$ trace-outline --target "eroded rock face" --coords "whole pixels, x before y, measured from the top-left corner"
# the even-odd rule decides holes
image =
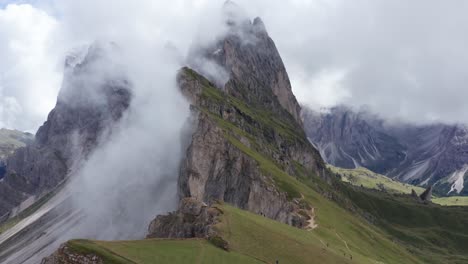
[[[193,115],[195,116],[194,130],[191,143],[181,167],[179,179],[179,194],[181,198],[190,197],[211,204],[215,201],[223,201],[249,211],[298,227],[303,227],[307,225],[307,218],[304,213],[300,214],[300,201],[293,202],[288,194],[278,188],[275,184],[270,174],[261,169],[258,161],[241,149],[239,145],[233,144],[232,137],[247,148],[253,148],[260,152],[259,155],[266,157],[283,168],[288,174],[298,176],[298,166],[302,167],[304,171],[321,175],[324,169],[323,162],[318,153],[305,138],[302,129],[289,114],[287,119],[278,118],[277,122],[284,122],[295,128],[297,135],[287,137],[277,131],[269,125],[246,114],[250,110],[241,108],[258,107],[267,111],[262,105],[235,105],[228,103],[238,99],[215,88],[213,84],[196,72],[188,68],[183,68],[178,75],[178,82],[183,94],[192,102]],[[225,121],[245,133],[240,132],[231,134],[221,124]]]
[[[41,261],[41,264],[102,264],[105,262],[101,258],[93,254],[85,254],[73,252],[65,243],[53,254],[49,257],[45,258]]]
[[[193,198],[184,198],[180,201],[178,210],[167,215],[159,216],[151,222],[148,231],[149,231],[148,238],[207,238],[217,236],[217,233],[214,227],[219,221],[218,217],[222,214],[221,210],[215,207],[208,207],[205,203]]]
[[[300,216],[295,214],[298,208],[288,200],[287,195],[279,191],[272,182],[270,177],[262,173],[257,162],[229,142],[225,137],[222,129],[204,113],[199,113],[198,126],[192,138],[192,143],[187,152],[187,156],[182,165],[179,180],[179,193],[184,197],[191,197],[210,204],[216,201],[224,201],[240,208],[248,210],[291,225],[301,226]]]
[[[429,186],[419,197],[422,201],[427,202],[431,202],[432,198],[432,194],[433,188],[432,186]]]
[[[325,160],[332,165],[345,168],[363,167],[401,181],[426,187],[433,184],[435,193],[441,195],[468,194],[468,183],[467,179],[468,163],[468,130],[465,125],[458,124],[454,125],[437,124],[425,125],[414,125],[402,123],[389,122],[367,111],[355,111],[344,106],[340,106],[321,113],[305,109],[302,112],[306,131],[309,138],[320,151]]]
[[[6,173],[4,179],[0,184],[0,216],[5,216],[9,211],[31,195],[40,195],[51,190],[64,180],[69,173],[85,159],[98,144],[99,140],[111,133],[112,127],[122,116],[124,112],[128,107],[131,99],[130,85],[122,76],[116,77],[97,71],[107,63],[106,52],[97,46],[89,49],[84,59],[66,67],[64,81],[55,108],[51,111],[46,122],[40,127],[33,142],[18,150],[6,160]]]
[[[217,201],[223,201],[243,209],[298,227],[306,227],[313,217],[307,212],[313,212],[313,208],[304,204],[298,193],[289,193],[286,187],[279,188],[278,177],[306,177],[320,176],[327,180],[327,175],[325,165],[318,152],[306,138],[299,115],[300,108],[291,90],[289,78],[273,41],[268,35],[262,21],[258,18],[252,22],[236,9],[235,5],[230,2],[225,5],[227,34],[211,46],[194,49],[190,63],[195,70],[185,67],[179,73],[177,79],[181,91],[191,102],[194,119],[192,139],[181,166],[178,184],[180,200],[188,198],[211,205]],[[158,218],[152,223],[151,230],[161,230],[162,236],[168,236],[164,232],[172,221],[180,223],[182,218],[178,213]],[[207,62],[210,69],[218,68],[215,75],[207,69]],[[261,161],[265,161],[263,166],[269,166],[269,170],[261,167]],[[220,81],[219,77],[226,77],[225,81]],[[228,72],[227,77],[222,74]]]

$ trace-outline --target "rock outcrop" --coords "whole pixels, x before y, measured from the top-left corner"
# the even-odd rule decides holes
[[[41,261],[41,264],[101,264],[106,263],[100,257],[94,254],[84,254],[79,252],[75,252],[69,248],[65,243],[53,254],[49,257],[45,258]]]
[[[431,202],[432,196],[433,186],[429,186],[419,197],[423,202]]]
[[[148,230],[149,231],[148,238],[208,238],[217,236],[217,232],[215,226],[219,221],[219,217],[223,212],[215,206],[209,207],[204,203],[194,198],[183,198],[180,202],[178,210],[167,215],[161,215],[157,217],[151,223]]]
[[[191,197],[210,204],[214,201],[224,201],[239,207],[294,226],[304,227],[308,219],[298,212],[302,209],[299,202],[292,202],[293,198],[298,198],[279,188],[273,179],[277,177],[291,177],[287,173],[294,176],[307,177],[322,175],[325,169],[318,153],[307,141],[299,124],[289,115],[284,119],[269,112],[261,105],[254,105],[246,103],[239,99],[220,90],[202,76],[190,69],[184,67],[179,74],[178,79],[182,91],[193,103],[194,113],[197,117],[193,137],[185,158],[182,163],[179,179],[179,192],[181,198]],[[265,171],[260,163],[263,158],[266,162],[275,167],[275,172],[282,175],[272,175],[272,171]],[[257,158],[249,150],[258,154]],[[306,171],[309,175],[299,175]]]
[[[130,85],[122,76],[117,77],[102,73],[108,60],[106,50],[100,46],[96,45],[90,47],[83,59],[67,58],[64,81],[55,107],[50,113],[47,120],[36,133],[35,140],[25,147],[19,149],[6,160],[6,174],[0,185],[0,216],[7,217],[10,210],[31,196],[39,196],[53,189],[66,178],[69,173],[84,160],[97,145],[99,140],[112,130],[112,125],[120,119],[130,103],[131,98]]]

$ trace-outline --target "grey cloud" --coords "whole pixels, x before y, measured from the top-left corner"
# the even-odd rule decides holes
[[[320,97],[324,89],[335,91],[336,97],[325,101],[330,104],[344,103],[355,106],[368,105],[370,109],[388,117],[415,122],[468,122],[466,98],[468,94],[466,86],[468,82],[468,56],[465,50],[468,43],[467,31],[468,25],[468,3],[461,1],[409,1],[359,0],[357,1],[302,1],[302,8],[295,12],[292,3],[282,11],[287,15],[280,15],[279,6],[264,11],[266,24],[277,43],[292,77],[295,92],[302,103],[320,106],[323,102]],[[345,72],[341,79],[332,81],[338,88],[327,85],[314,85],[317,77],[328,79],[321,73],[328,70],[331,80],[337,72]]]

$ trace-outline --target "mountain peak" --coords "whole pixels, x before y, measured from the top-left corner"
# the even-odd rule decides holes
[[[224,9],[228,23],[228,31],[222,38],[212,45],[196,51],[202,54],[198,62],[203,61],[203,67],[191,66],[222,88],[229,94],[245,101],[262,107],[281,115],[291,115],[302,127],[302,122],[300,118],[300,107],[292,91],[291,84],[284,64],[274,42],[268,34],[262,20],[257,17],[251,22],[240,7],[231,1],[225,2]],[[222,82],[215,80],[220,77],[221,73],[225,73]],[[213,71],[213,65],[218,67]]]

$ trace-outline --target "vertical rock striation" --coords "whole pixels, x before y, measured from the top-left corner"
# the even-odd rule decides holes
[[[179,178],[179,194],[182,201],[188,197],[211,205],[218,201],[223,201],[243,209],[298,227],[306,227],[311,216],[311,206],[304,202],[301,194],[296,192],[286,182],[283,177],[311,178],[320,176],[327,180],[327,171],[318,151],[307,140],[300,117],[300,107],[291,90],[291,85],[285,68],[273,41],[269,36],[262,21],[258,17],[252,22],[244,16],[237,6],[228,1],[225,6],[227,33],[213,45],[192,50],[190,64],[195,70],[186,67],[180,70],[177,80],[182,93],[191,101],[194,118],[194,133],[181,166]],[[169,237],[159,226],[170,226],[168,217],[157,217],[150,228],[151,237]],[[216,65],[222,70],[208,72],[203,62],[211,66]],[[179,222],[183,213],[180,209],[170,215]],[[214,76],[215,72],[228,73],[228,77],[222,83],[218,77],[225,75]]]
[[[321,113],[310,110],[304,109],[302,113],[306,131],[309,138],[320,151],[325,160],[335,166],[346,168],[353,168],[361,166],[401,181],[426,187],[432,185],[437,194],[441,195],[468,194],[468,181],[466,181],[468,168],[468,130],[466,126],[458,124],[452,125],[441,124],[421,125],[412,125],[403,123],[389,122],[366,111],[357,112],[346,107],[340,106]]]
[[[257,17],[252,23],[237,5],[229,1],[224,6],[225,23],[228,31],[213,45],[196,49],[195,57],[203,56],[203,59],[213,62],[229,74],[229,77],[223,88],[229,94],[249,104],[260,105],[273,112],[277,115],[291,115],[298,124],[302,126],[300,115],[301,109],[292,91],[291,84],[285,67],[274,42],[270,37],[262,20]],[[209,79],[216,79],[216,76],[212,76],[213,72],[206,72],[195,65],[194,68]]]

